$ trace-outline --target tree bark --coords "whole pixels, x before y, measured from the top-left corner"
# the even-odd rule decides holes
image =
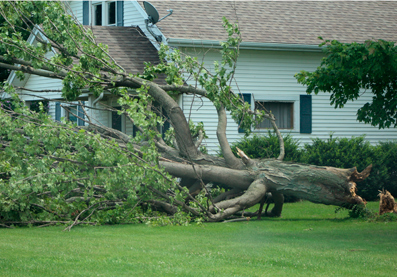
[[[194,165],[176,162],[160,162],[166,171],[175,176],[179,177],[196,179],[200,178],[208,182],[217,182],[225,185],[233,190],[232,192],[245,191],[243,195],[238,196],[231,199],[226,199],[226,194],[215,201],[216,205],[211,207],[210,212],[217,212],[211,220],[219,220],[227,217],[236,212],[252,206],[260,202],[266,192],[271,192],[275,203],[274,207],[271,211],[267,212],[266,216],[280,216],[282,211],[284,200],[284,194],[317,203],[340,206],[349,208],[357,204],[365,204],[364,200],[356,194],[356,182],[363,180],[368,176],[372,166],[367,167],[362,173],[358,173],[356,168],[346,169],[341,169],[330,167],[324,167],[286,162],[284,162],[274,159],[267,159],[265,160],[251,160],[251,166],[239,170],[213,165]]]

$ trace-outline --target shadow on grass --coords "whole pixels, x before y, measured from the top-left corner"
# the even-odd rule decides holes
[[[273,218],[267,217],[269,218],[263,217],[261,218],[263,219],[258,220],[255,218],[251,218],[250,221],[260,222],[263,221],[288,221],[301,222],[305,221],[318,222],[322,221],[339,222],[344,222],[354,220],[362,220],[360,219],[354,219],[349,217],[343,218]]]

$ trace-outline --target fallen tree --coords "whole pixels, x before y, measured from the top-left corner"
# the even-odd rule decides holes
[[[2,106],[0,114],[1,129],[0,138],[0,218],[2,226],[17,224],[38,224],[45,225],[69,222],[69,229],[77,224],[112,223],[142,221],[162,218],[164,214],[173,216],[170,220],[179,223],[193,218],[211,221],[224,220],[256,204],[261,203],[257,216],[281,216],[285,194],[318,203],[348,207],[366,202],[356,194],[356,183],[369,176],[371,165],[359,174],[355,168],[343,169],[283,162],[284,152],[283,140],[271,112],[254,110],[231,87],[241,40],[237,26],[223,20],[229,39],[221,44],[222,59],[211,73],[195,59],[163,46],[159,53],[161,61],[158,65],[149,65],[139,74],[128,74],[108,53],[105,46],[96,43],[92,33],[67,15],[67,8],[61,2],[2,2],[0,12],[9,25],[1,27],[0,47],[6,48],[7,55],[0,56],[0,67],[18,72],[59,79],[63,82],[62,96],[67,100],[76,100],[84,90],[98,96],[105,92],[119,97],[119,103],[124,108],[120,111],[141,131],[134,139],[118,131],[96,124],[84,110],[96,108],[79,104],[86,117],[81,117],[78,112],[69,111],[88,125],[80,128],[67,122],[55,122],[45,114],[32,112],[19,101],[14,91],[27,92],[22,88],[15,88],[5,83],[3,90],[14,97],[12,110]],[[251,159],[240,150],[237,158],[232,152],[226,136],[227,112],[248,132],[264,118],[269,119],[280,142],[280,156],[276,159]],[[205,134],[203,127],[190,125],[175,98],[182,94],[193,94],[211,100],[218,111],[217,137],[224,157],[210,156],[199,150]],[[38,43],[33,45],[21,39],[18,29],[25,20],[25,26],[40,26],[35,33]],[[167,135],[167,143],[156,128],[167,120],[173,127]],[[269,211],[262,212],[268,192],[272,195],[274,207]],[[186,85],[182,80],[186,73],[195,78],[197,86]],[[158,74],[165,74],[167,85],[155,81]],[[157,113],[154,102],[160,103],[166,114]],[[57,51],[50,59],[45,54],[53,48]],[[219,184],[221,188],[209,187],[210,183]]]

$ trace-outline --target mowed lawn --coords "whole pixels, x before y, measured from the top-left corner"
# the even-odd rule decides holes
[[[63,227],[0,229],[0,276],[397,276],[397,222],[368,222],[363,220],[347,218],[346,210],[335,214],[335,207],[315,204],[307,202],[285,204],[282,218],[257,221],[225,223],[207,223],[203,225],[152,227],[143,224],[110,226],[84,227],[73,228],[71,232],[63,232]],[[377,210],[377,203],[370,203],[369,208]]]

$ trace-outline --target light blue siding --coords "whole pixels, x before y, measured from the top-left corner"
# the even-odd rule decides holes
[[[256,100],[277,100],[299,101],[298,95],[306,94],[303,86],[297,83],[293,75],[302,70],[315,70],[320,64],[323,53],[276,51],[242,50],[237,65],[235,77],[238,85],[232,84],[234,91],[244,93],[252,93]],[[300,134],[299,129],[299,110],[294,110],[294,130],[281,130],[282,133],[290,133],[302,143],[311,143],[311,138],[319,137],[326,140],[332,132],[334,137],[348,137],[366,135],[366,139],[375,144],[379,141],[397,139],[397,129],[393,128],[382,130],[360,122],[356,121],[356,113],[359,108],[371,99],[371,92],[366,92],[357,101],[347,103],[343,109],[335,109],[330,105],[329,94],[323,93],[312,97],[312,134]],[[186,115],[195,122],[203,121],[208,137],[204,142],[212,154],[219,150],[218,143],[216,137],[217,117],[216,110],[208,100],[195,96],[183,96],[183,109]],[[240,139],[243,135],[238,133],[238,125],[228,116],[227,136],[230,142]],[[220,59],[216,49],[207,53],[204,59],[205,64],[208,69],[213,69],[213,61]],[[198,56],[200,61],[203,59],[201,49],[185,48],[183,51],[189,54]],[[254,131],[258,133],[264,133],[267,131]],[[195,83],[190,80],[191,85]]]
[[[68,3],[71,10],[71,12],[70,12],[79,22],[83,23],[83,1],[69,1]]]
[[[292,130],[282,130],[283,133],[290,133],[302,143],[310,143],[312,138],[318,137],[326,140],[332,132],[334,137],[346,137],[366,135],[367,140],[374,144],[380,141],[397,139],[397,129],[393,128],[382,130],[356,121],[356,111],[365,103],[371,101],[371,92],[364,93],[358,101],[347,103],[343,109],[335,109],[330,105],[329,94],[321,93],[312,97],[312,134],[301,134],[299,126],[299,96],[306,94],[303,86],[297,83],[294,75],[301,70],[315,70],[320,64],[322,53],[318,52],[259,50],[242,49],[238,62],[235,77],[238,84],[232,83],[234,91],[244,93],[251,93],[255,100],[282,100],[294,102],[294,126]],[[185,95],[181,101],[182,107],[187,118],[197,122],[203,121],[209,138],[204,141],[212,154],[219,150],[216,136],[217,118],[216,110],[208,100],[195,96]],[[150,37],[146,29],[144,21],[146,14],[137,1],[124,1],[124,26],[138,26]],[[207,53],[207,49],[189,47],[181,50],[191,55],[199,57],[199,62],[203,59],[208,69],[213,69],[213,61],[220,59],[219,54],[215,49]],[[53,79],[48,79],[36,76],[30,76],[27,81],[25,87],[33,89],[61,88],[61,81]],[[238,133],[238,126],[229,116],[228,120],[227,135],[230,142],[240,139],[243,135]],[[110,117],[108,112],[99,112],[92,110],[92,117],[100,124],[110,127]],[[69,4],[74,15],[82,23],[82,1],[70,1]],[[125,129],[128,133],[132,133],[132,124],[126,121]],[[46,97],[55,98],[60,94],[47,94]],[[50,110],[50,114],[55,113],[53,104]],[[189,84],[195,84],[190,79]],[[92,95],[90,102],[94,101]],[[267,131],[255,131],[263,133]]]

